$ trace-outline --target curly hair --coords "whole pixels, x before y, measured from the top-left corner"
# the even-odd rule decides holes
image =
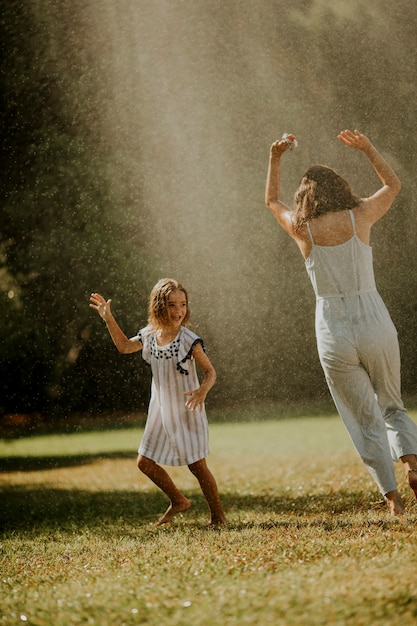
[[[294,198],[295,204],[295,209],[294,213],[295,217],[294,230],[298,233],[304,224],[321,215],[331,211],[335,212],[354,208],[360,204],[360,198],[353,193],[347,181],[330,168],[325,166],[315,165],[308,169],[302,178],[300,182]]]
[[[186,314],[182,323],[184,325],[186,325],[190,318],[190,312],[188,302],[188,295],[186,289],[176,280],[169,278],[164,278],[159,280],[152,290],[149,298],[148,317],[148,324],[154,328],[158,328],[168,323],[168,297],[170,293],[176,290],[179,290],[183,292],[185,296],[187,308]]]

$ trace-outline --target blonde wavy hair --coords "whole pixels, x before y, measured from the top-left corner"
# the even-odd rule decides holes
[[[158,281],[151,291],[149,299],[148,316],[148,324],[156,329],[166,325],[168,322],[168,297],[170,293],[176,290],[181,290],[185,296],[187,307],[186,314],[182,324],[186,325],[190,318],[190,313],[188,301],[188,294],[185,288],[176,280],[169,278],[163,278]]]
[[[349,185],[346,180],[329,167],[319,165],[315,165],[308,169],[300,181],[299,186],[294,197],[295,206],[294,215],[294,228],[295,232],[300,231],[304,224],[321,215],[331,211],[335,212],[354,208],[360,204],[361,199],[353,193]]]

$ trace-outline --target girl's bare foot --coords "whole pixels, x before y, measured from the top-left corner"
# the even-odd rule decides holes
[[[397,490],[389,492],[384,495],[391,515],[394,516],[398,516],[404,514],[404,505],[400,495]]]
[[[218,528],[228,523],[225,516],[223,516],[219,518],[212,517],[208,526],[208,528]]]
[[[207,528],[221,528],[222,526],[226,526],[227,522],[225,519],[224,521],[220,522],[210,522],[210,524],[208,524]]]
[[[171,522],[174,516],[189,509],[191,505],[189,500],[185,496],[182,501],[175,504],[171,502],[170,506],[168,508],[164,514],[160,517],[156,523],[158,526],[161,525],[167,524]]]

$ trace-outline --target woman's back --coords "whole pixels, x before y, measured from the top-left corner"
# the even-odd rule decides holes
[[[307,223],[306,227],[310,241],[311,249],[309,254],[305,261],[305,265],[317,297],[331,297],[349,295],[355,295],[376,291],[373,268],[372,248],[359,238],[356,230],[354,212],[351,210],[338,213],[340,228],[336,228],[332,231],[328,226],[328,219],[326,228],[318,228],[316,224]],[[322,222],[321,217],[313,222]]]
[[[316,245],[325,246],[336,246],[346,242],[353,236],[352,222],[349,216],[351,211],[346,210],[326,213],[310,221],[309,226]],[[355,220],[355,232],[358,237],[365,245],[369,245],[370,238],[371,224],[365,213],[366,201],[362,201],[360,205],[352,210]],[[306,224],[298,234],[298,238],[297,242],[305,259],[310,255],[311,249],[311,241]]]

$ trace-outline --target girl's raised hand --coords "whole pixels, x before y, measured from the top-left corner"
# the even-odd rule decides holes
[[[353,132],[349,130],[345,130],[338,135],[338,139],[347,146],[359,149],[364,151],[370,147],[371,143],[368,138],[357,130]]]
[[[90,308],[95,309],[104,320],[108,320],[111,315],[111,299],[106,301],[104,297],[97,293],[93,293],[90,297]]]

